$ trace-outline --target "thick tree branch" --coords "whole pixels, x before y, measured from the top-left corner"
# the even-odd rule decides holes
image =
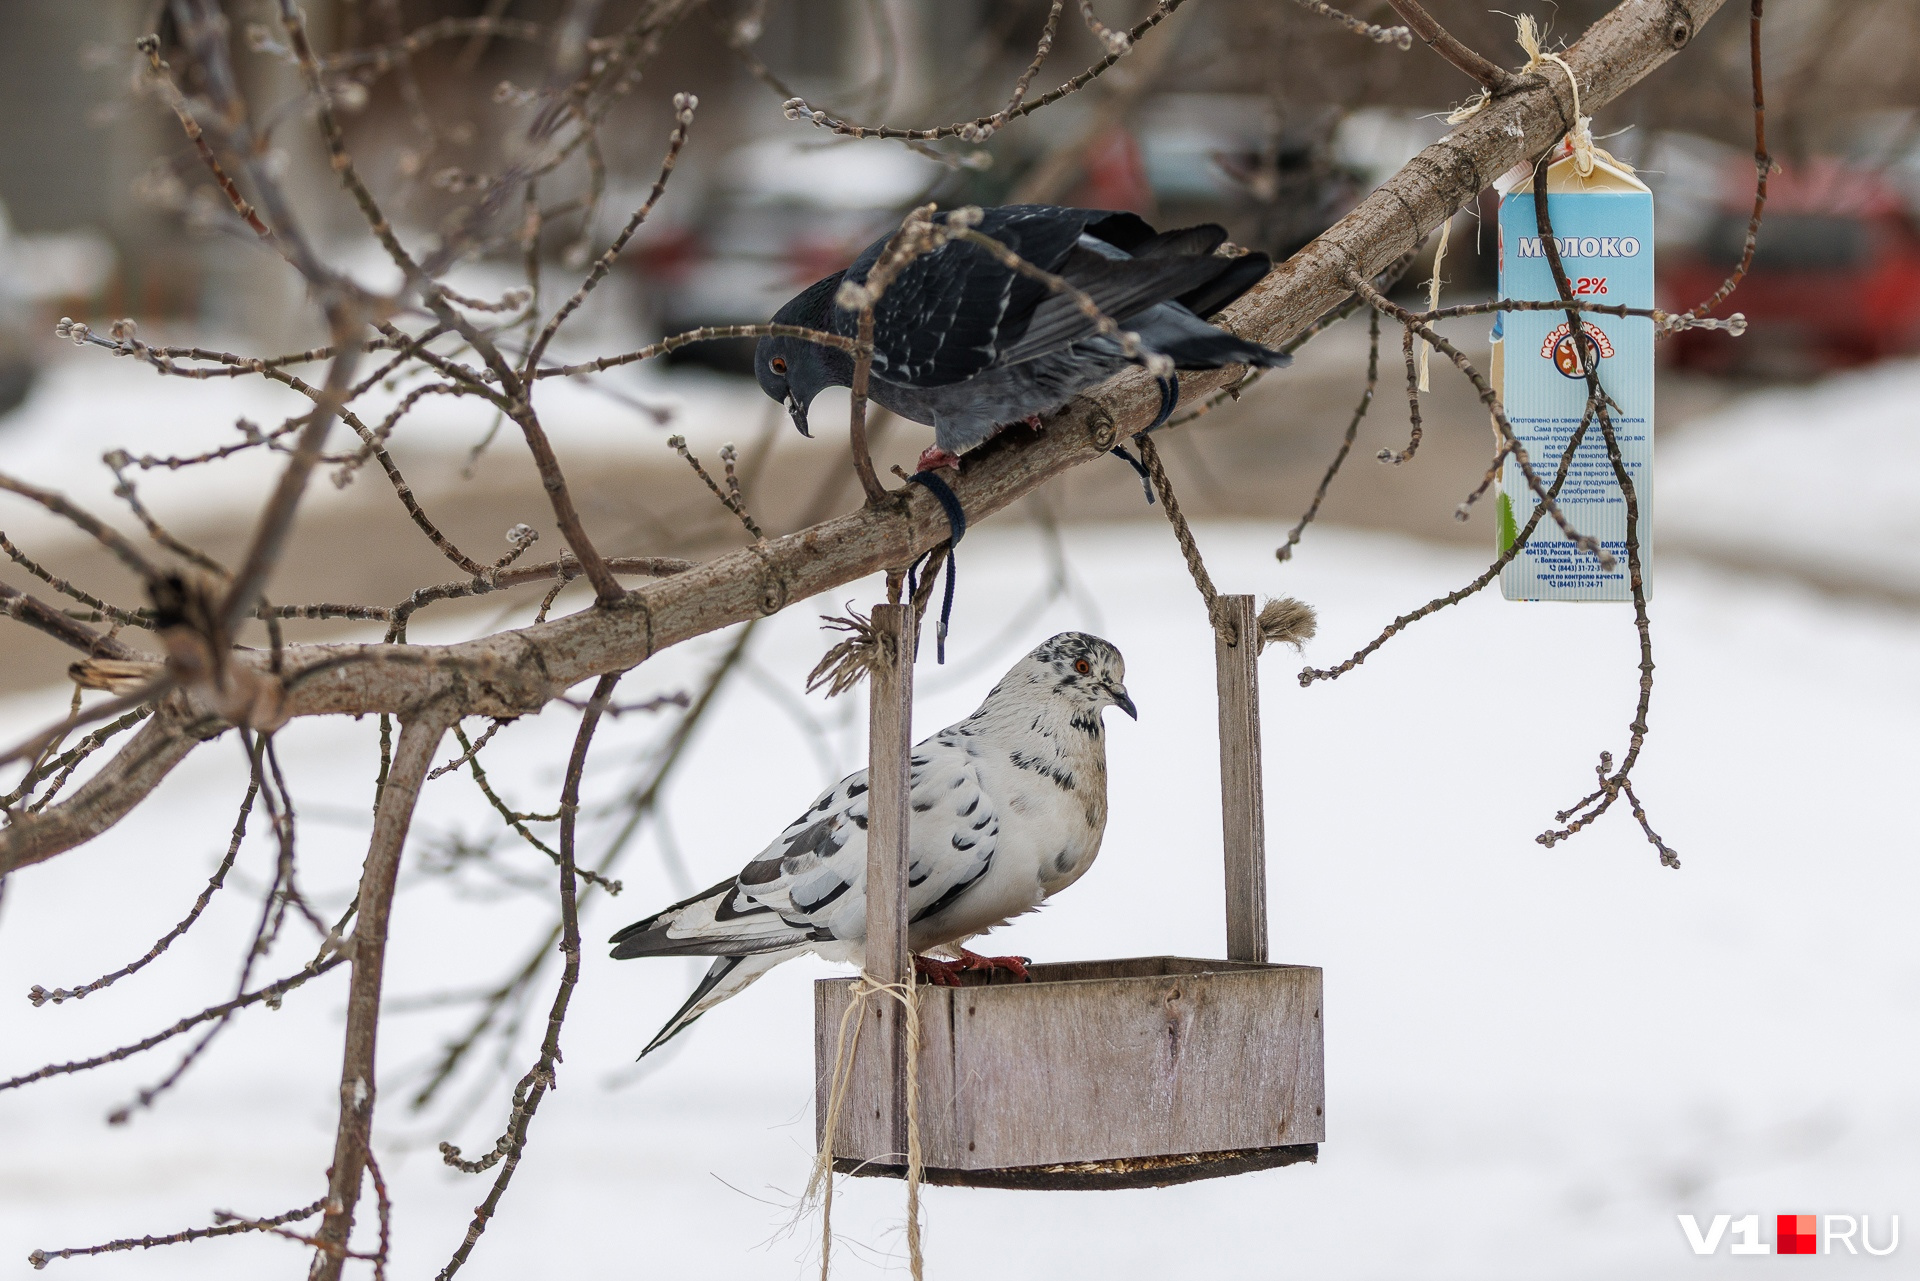
[[[305,647],[289,651],[292,713],[398,711],[447,693],[463,700],[466,715],[521,715],[578,681],[636,664],[656,651],[913,559],[949,535],[938,501],[917,490],[759,547],[723,556],[633,593],[617,605],[455,647],[412,647],[403,655],[375,646]],[[1419,245],[1430,231],[1507,169],[1552,144],[1568,124],[1560,95],[1549,81],[1505,98],[1424,151],[1332,228],[1272,273],[1223,317],[1229,328],[1271,344],[1282,342],[1348,299],[1347,272],[1372,275]],[[1117,440],[1153,421],[1160,399],[1150,379],[1135,371],[1079,398],[1036,435],[1012,430],[970,455],[954,490],[975,522],[1005,507],[1060,472],[1101,455]],[[1720,5],[1722,0],[1671,0],[1663,5],[1623,4],[1601,19],[1566,55],[1582,84],[1582,103],[1597,109],[1667,60]],[[1238,378],[1232,369],[1182,376],[1182,396],[1204,395]]]

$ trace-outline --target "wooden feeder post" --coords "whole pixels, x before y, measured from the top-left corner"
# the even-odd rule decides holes
[[[870,673],[869,795],[867,836],[866,973],[883,985],[912,984],[915,980],[908,940],[908,884],[913,682],[915,622],[911,604],[875,606],[871,619],[876,657]],[[853,1080],[873,1083],[866,1105],[874,1109],[876,1131],[891,1136],[891,1151],[904,1155],[907,1147],[906,1006],[889,996],[877,996],[867,1001],[866,1025],[858,1041]]]
[[[1268,961],[1268,938],[1264,815],[1258,675],[1259,635],[1253,595],[1221,595],[1216,602],[1216,650],[1220,768],[1224,836],[1227,957],[1231,960],[1264,964]]]

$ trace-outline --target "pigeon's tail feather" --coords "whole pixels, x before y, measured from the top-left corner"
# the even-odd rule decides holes
[[[1148,258],[1107,258],[1076,246],[1061,275],[1107,316],[1130,327],[1136,318],[1168,300],[1206,290],[1209,282],[1231,267],[1230,260],[1209,257],[1167,256]],[[1061,292],[1045,300],[1034,311],[1024,333],[1000,352],[997,359],[1008,366],[1055,353],[1066,345],[1093,337],[1098,331],[1096,322],[1087,316],[1078,298]]]
[[[1175,300],[1202,318],[1214,314],[1242,296],[1272,270],[1271,259],[1264,253],[1248,253],[1230,261],[1230,266],[1207,282]],[[1194,232],[1212,228],[1194,228]]]
[[[718,958],[682,1006],[645,1046],[638,1057],[643,1058],[669,1041],[701,1017],[705,1012],[742,991],[773,967],[799,953],[799,948],[748,956],[730,956]]]
[[[1138,320],[1137,331],[1142,344],[1150,350],[1171,357],[1177,368],[1190,370],[1209,369],[1238,364],[1271,368],[1283,367],[1291,363],[1291,356],[1252,341],[1238,337],[1196,317],[1192,312],[1178,306],[1166,305],[1154,309]]]
[[[806,931],[790,925],[773,910],[741,893],[738,879],[730,879],[622,929],[611,937],[613,960],[665,956],[710,956],[735,957],[787,949],[808,935]]]
[[[1156,349],[1173,359],[1176,368],[1187,370],[1213,369],[1236,364],[1264,368],[1284,368],[1293,361],[1290,355],[1216,329],[1211,335],[1184,335]]]

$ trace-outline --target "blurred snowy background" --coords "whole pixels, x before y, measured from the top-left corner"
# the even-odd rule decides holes
[[[1611,822],[1549,852],[1530,839],[1586,786],[1597,749],[1618,743],[1633,700],[1631,619],[1618,608],[1510,605],[1485,596],[1423,624],[1339,683],[1298,690],[1285,650],[1262,661],[1275,957],[1326,968],[1328,1135],[1318,1164],[1165,1190],[1091,1194],[927,1190],[929,1276],[1668,1277],[1699,1273],[1675,1214],[1825,1212],[1910,1215],[1919,1203],[1920,958],[1911,925],[1920,880],[1910,816],[1920,682],[1920,616],[1673,560],[1664,562],[1655,614],[1661,679],[1641,786],[1684,868],[1666,872],[1629,822]],[[631,1058],[691,985],[694,962],[613,963],[591,945],[564,1042],[566,1058],[504,1209],[469,1266],[473,1276],[799,1277],[810,1269],[811,1223],[789,1228],[812,1141],[811,962],[785,966],[635,1073]],[[172,1096],[122,1129],[101,1119],[171,1061],[158,1056],[0,1097],[0,1258],[304,1203],[330,1148],[342,985],[330,975],[273,1011],[251,1010]],[[1208,630],[1171,538],[1146,523],[1073,527],[1064,538],[1077,589],[1019,630],[1008,653],[1066,626],[1094,628],[1123,647],[1142,719],[1111,734],[1113,818],[1097,870],[1054,905],[994,936],[996,947],[1044,958],[1220,953],[1222,896]],[[824,726],[825,760],[788,710],[819,645],[817,601],[761,625],[748,652],[754,679],[732,683],[649,830],[619,865],[625,894],[589,897],[588,940],[733,869],[861,752],[859,708],[809,705]],[[222,741],[185,764],[138,817],[88,849],[13,879],[0,928],[0,992],[79,981],[123,962],[171,925],[220,854],[215,820],[238,799],[239,747]],[[1325,530],[1283,575],[1270,559],[1278,527],[1220,523],[1199,533],[1224,585],[1296,592],[1322,610],[1314,663],[1347,654],[1395,612],[1461,582],[1481,560],[1391,535]],[[397,1203],[395,1275],[425,1275],[456,1244],[481,1181],[441,1166],[435,1142],[486,1148],[505,1118],[499,1084],[456,1133],[409,1118],[401,1103],[457,1018],[429,1011],[393,1020],[384,1032],[382,1155]],[[191,1012],[228,982],[254,906],[236,882],[154,970],[73,1006],[0,1003],[0,1041],[10,1070],[81,1056]],[[403,882],[389,990],[393,997],[491,984],[547,928],[516,900],[460,893],[416,870]],[[372,722],[297,723],[280,739],[301,811],[308,878],[329,910],[344,902],[365,847]],[[967,712],[1009,655],[973,662],[999,602],[1042,596],[1050,585],[1030,531],[984,528],[965,549],[952,670],[923,665],[917,724],[930,730]],[[285,1241],[237,1240],[49,1265],[99,1276],[239,1276],[299,1266]],[[853,1179],[837,1202],[842,1276],[902,1268],[900,1185]],[[573,718],[554,708],[499,735],[491,771],[530,805],[549,803]],[[494,825],[469,779],[449,775],[427,790],[415,847]],[[662,657],[628,679],[626,697],[685,687],[731,640],[720,635]],[[594,792],[611,801],[639,771],[642,734],[623,720],[595,744]],[[10,701],[5,721],[23,726],[59,710],[58,692]],[[1536,725],[1503,717],[1518,685],[1553,711]],[[259,877],[269,856],[256,841],[237,873]]]
[[[1846,306],[1808,313],[1752,287],[1750,344],[1673,346],[1659,386],[1652,732],[1635,782],[1684,868],[1665,871],[1624,812],[1551,851],[1532,839],[1588,788],[1599,750],[1621,751],[1636,692],[1631,614],[1615,607],[1507,604],[1487,594],[1421,623],[1341,680],[1300,690],[1288,650],[1262,660],[1274,954],[1326,969],[1328,1138],[1317,1164],[1172,1189],[1087,1195],[927,1190],[931,1277],[1661,1278],[1753,1270],[1745,1259],[1693,1257],[1675,1215],[1810,1213],[1920,1216],[1920,859],[1910,802],[1920,758],[1920,287],[1863,321]],[[1219,217],[1247,244],[1295,246],[1434,137],[1464,81],[1423,51],[1381,50],[1287,7],[1193,0],[1160,84],[1086,94],[996,139],[993,167],[948,171],[908,151],[820,147],[700,32],[669,46],[618,131],[606,219],[617,223],[651,180],[667,93],[698,89],[702,132],[652,229],[569,331],[562,358],[629,349],[682,324],[751,319],[918,194],[998,201],[1045,177],[1058,199],[1138,208],[1167,224]],[[864,707],[803,696],[803,677],[828,642],[817,617],[876,597],[869,581],[761,622],[650,816],[620,853],[621,897],[585,899],[586,952],[559,1079],[469,1277],[807,1276],[817,1224],[794,1217],[812,1146],[811,982],[828,967],[788,965],[636,1071],[631,1059],[693,982],[694,962],[609,963],[597,941],[654,907],[733,872],[828,781],[864,759]],[[227,239],[168,117],[124,90],[125,52],[146,6],[27,0],[0,48],[0,104],[27,128],[0,139],[0,467],[114,513],[108,452],[191,455],[304,407],[277,386],[179,381],[50,339],[53,318],[137,316],[145,339],[251,352],[312,341],[297,288]],[[995,948],[1048,959],[1222,950],[1222,897],[1210,637],[1173,539],[1125,466],[1096,461],[972,532],[962,550],[951,663],[919,668],[921,731],[963,716],[1019,652],[1061,628],[1093,629],[1121,646],[1143,719],[1112,726],[1112,818],[1101,864],[1065,898],[994,937]],[[1167,462],[1223,590],[1298,595],[1321,611],[1304,663],[1333,666],[1398,614],[1469,580],[1492,555],[1486,517],[1451,518],[1486,466],[1490,435],[1471,387],[1436,371],[1420,459],[1401,469],[1370,461],[1406,438],[1394,346],[1353,459],[1291,563],[1271,556],[1316,486],[1361,389],[1367,333],[1349,321],[1234,405],[1166,438]],[[245,1010],[180,1085],[122,1127],[104,1117],[166,1072],[183,1042],[102,1071],[0,1093],[0,1277],[28,1271],[26,1255],[309,1203],[331,1150],[344,984],[331,974],[271,1010]],[[271,866],[263,818],[200,925],[149,970],[80,1002],[32,1009],[28,987],[72,987],[134,959],[180,918],[218,862],[246,774],[232,736],[198,750],[134,816],[94,844],[8,878],[0,904],[0,1077],[103,1051],[226,995]],[[427,1276],[452,1252],[486,1183],[442,1166],[434,1145],[490,1146],[539,1029],[486,1052],[427,1112],[406,1106],[470,1011],[416,999],[496,985],[547,933],[551,866],[509,844],[468,776],[429,785],[401,884],[383,1037],[379,1153],[397,1201],[392,1276]],[[1908,0],[1777,0],[1768,37],[1787,175],[1871,171],[1871,183],[1781,185],[1788,250],[1756,272],[1848,300],[1920,262],[1911,216],[1920,117]],[[822,440],[800,441],[725,356],[547,386],[544,412],[589,524],[614,552],[702,556],[740,541],[665,441],[769,447],[755,509],[772,530],[794,529],[844,462],[843,398],[817,407]],[[906,4],[775,3],[757,51],[811,93],[852,89],[900,119],[944,119],[1023,66],[1045,4],[959,0],[922,19]],[[1660,191],[1663,262],[1718,273],[1726,221],[1749,194],[1744,11],[1729,5],[1692,51],[1595,122]],[[389,603],[448,574],[374,474],[314,486],[276,583],[281,598]],[[463,544],[488,549],[518,520],[559,542],[517,442],[432,399],[392,441],[421,501]],[[295,723],[278,740],[301,817],[302,879],[323,910],[339,911],[357,877],[371,816],[372,720]],[[132,470],[142,497],[179,532],[223,556],[240,545],[273,461],[243,454],[222,471]],[[48,1264],[90,1278],[292,1275],[305,1252],[285,1240],[233,1239]],[[662,721],[628,716],[603,728],[588,777],[587,857],[614,849],[627,795],[656,766]],[[574,716],[559,705],[501,731],[484,759],[515,805],[551,810]],[[13,627],[0,632],[0,722],[9,740],[65,711],[67,651]],[[844,1277],[904,1272],[900,1185],[851,1179],[835,1205]],[[0,529],[61,572],[130,604],[133,580],[31,505],[7,500]],[[425,68],[462,164],[491,142],[486,93],[538,55],[496,43],[468,100]],[[623,683],[623,701],[698,687],[740,637],[728,631],[659,655]],[[531,617],[539,588],[419,614],[414,640],[456,640]],[[385,278],[293,143],[291,179],[361,280]],[[1453,232],[1447,301],[1486,296],[1490,249],[1464,214]],[[356,145],[391,156],[408,135],[390,81],[354,121]],[[905,73],[892,90],[867,76],[871,11],[892,14]],[[517,281],[506,259],[462,266],[452,284],[491,296]],[[932,91],[924,63],[966,45],[969,87]],[[1807,1260],[1800,1271],[1900,1275],[1896,1257]],[[881,466],[915,456],[924,433],[894,422],[880,439]],[[414,183],[407,235],[425,239],[444,197]],[[1460,29],[1490,50],[1510,35],[1509,18],[1468,12]],[[1261,62],[1232,39],[1256,20],[1290,52]],[[295,639],[378,637],[348,624],[293,624]],[[1062,69],[1096,56],[1081,31],[1062,34]],[[1573,0],[1558,11],[1569,35],[1607,5]],[[531,988],[529,1026],[544,1021],[553,964]],[[360,5],[309,5],[339,36]],[[559,235],[545,246],[550,287],[567,278]],[[472,8],[407,1],[408,22]],[[1478,360],[1485,322],[1448,330]],[[249,63],[270,98],[285,68]]]

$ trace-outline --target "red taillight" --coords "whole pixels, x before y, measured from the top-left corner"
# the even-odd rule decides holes
[[[677,227],[665,229],[648,237],[629,251],[629,258],[635,271],[645,278],[673,281],[683,280],[705,252],[699,236],[689,228]]]

